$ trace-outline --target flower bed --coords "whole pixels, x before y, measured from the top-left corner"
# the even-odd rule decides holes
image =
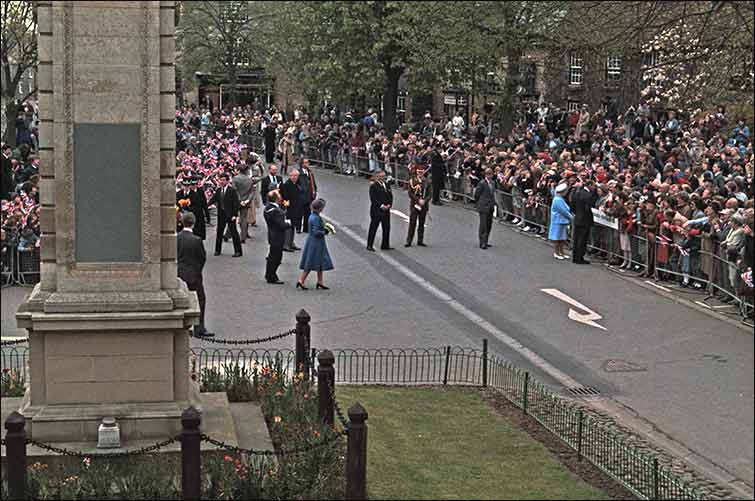
[[[200,373],[200,384],[203,391],[227,391],[230,401],[259,401],[275,448],[279,452],[294,449],[310,449],[303,453],[278,455],[274,459],[269,457],[230,454],[210,461],[207,468],[209,475],[208,497],[222,499],[339,499],[343,497],[345,482],[345,440],[335,440],[318,447],[339,431],[322,424],[318,417],[317,390],[312,382],[305,381],[300,373],[291,378],[282,371],[282,362],[278,359],[270,366],[253,366],[251,370],[233,364],[224,366],[222,372],[217,369],[203,369]]]
[[[345,440],[335,440],[335,431],[318,419],[317,392],[312,382],[304,381],[301,373],[289,378],[278,359],[270,366],[258,367],[248,370],[236,365],[227,365],[217,369],[204,369],[197,375],[202,391],[227,391],[230,401],[259,401],[277,454],[263,454],[232,453],[207,455],[202,458],[202,499],[342,499],[345,488]],[[28,466],[28,499],[181,499],[180,456],[149,454],[122,458],[85,458],[80,462],[52,469],[42,462]],[[2,477],[2,499],[8,498],[7,481]],[[7,375],[3,373],[3,388],[5,392]],[[286,453],[293,449],[303,451],[294,454]]]
[[[0,397],[22,397],[25,392],[25,380],[23,374],[22,374],[14,369],[5,368],[0,375]]]

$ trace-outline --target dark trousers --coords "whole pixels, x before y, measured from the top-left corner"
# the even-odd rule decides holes
[[[309,217],[311,214],[310,204],[308,202],[303,209],[302,215],[298,226],[296,226],[297,231],[301,230],[305,233],[308,233],[309,226],[308,221]]]
[[[437,175],[433,174],[431,179],[432,183],[432,202],[435,204],[440,202],[440,195],[442,190],[444,186],[444,180],[442,175]]]
[[[572,257],[573,262],[579,262],[583,261],[587,248],[588,239],[590,232],[591,225],[575,225],[573,228],[573,253]]]
[[[298,212],[300,213],[293,214],[293,213],[289,215],[292,225],[291,227],[292,231],[296,230],[294,231],[301,232],[303,217],[302,212]]]
[[[373,247],[374,242],[378,226],[381,226],[382,230],[381,248],[385,249],[390,246],[389,240],[390,234],[390,216],[386,211],[384,215],[372,216],[368,231],[367,247]]]
[[[425,222],[427,213],[427,210],[418,211],[412,208],[410,215],[409,225],[406,243],[411,244],[414,238],[415,228],[417,232],[417,239],[418,243],[423,243]],[[418,222],[420,226],[417,226]]]
[[[195,291],[197,294],[200,310],[200,316],[199,331],[201,332],[206,330],[205,325],[205,313],[206,297],[201,278],[198,281],[194,280],[188,280],[183,277],[179,277],[186,282],[187,288],[191,291]]]
[[[288,250],[294,250],[295,243],[294,240],[294,236],[295,232],[293,224],[292,226],[286,229],[285,237],[284,248]]]
[[[242,254],[242,249],[239,234],[237,230],[236,225],[230,218],[226,218],[223,214],[218,214],[218,222],[215,246],[215,252],[219,254],[222,250],[223,236],[227,225],[233,241],[234,252],[238,254]]]
[[[283,247],[279,246],[274,246],[270,245],[269,252],[267,259],[265,278],[268,282],[278,280],[277,270],[282,260]]]
[[[479,212],[479,228],[478,232],[479,238],[479,242],[480,246],[488,245],[488,242],[492,226],[493,218],[493,208],[486,211]]]

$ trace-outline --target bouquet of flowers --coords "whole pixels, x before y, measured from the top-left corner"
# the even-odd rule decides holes
[[[325,222],[324,225],[325,230],[330,234],[336,234],[334,226],[330,223],[329,222]]]
[[[190,199],[186,198],[185,198],[178,200],[178,204],[180,208],[180,209],[184,210],[185,209],[189,206],[191,205],[191,203]]]

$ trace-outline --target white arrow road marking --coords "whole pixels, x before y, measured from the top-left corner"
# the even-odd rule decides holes
[[[557,289],[541,289],[541,291],[580,309],[587,312],[586,314],[582,314],[570,308],[568,313],[568,317],[573,320],[604,330],[606,330],[606,328],[594,322],[594,320],[599,320],[603,317]]]
[[[502,342],[528,360],[534,365],[558,381],[566,387],[582,386],[577,381],[551,364],[536,353],[477,314],[425,279],[421,277],[385,253],[380,252],[370,255],[370,258],[377,258],[382,259],[392,266],[393,268],[440,300],[445,302],[454,310]],[[330,222],[339,228],[339,233],[345,235],[365,246],[366,240],[350,229],[329,217]]]

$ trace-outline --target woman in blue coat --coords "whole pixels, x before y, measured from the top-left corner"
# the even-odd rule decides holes
[[[555,191],[555,195],[552,202],[550,214],[549,234],[548,239],[554,242],[554,258],[562,260],[567,258],[563,252],[564,245],[568,236],[568,227],[572,217],[569,206],[564,198],[565,193],[568,191],[568,185],[564,183],[557,185]]]
[[[330,289],[323,284],[323,272],[334,269],[325,241],[325,236],[333,230],[326,227],[320,215],[325,206],[325,201],[322,199],[317,199],[311,203],[311,213],[308,220],[309,228],[308,236],[304,246],[300,264],[300,268],[302,272],[296,286],[297,289],[309,290],[304,284],[307,277],[311,271],[317,271],[317,289]]]

